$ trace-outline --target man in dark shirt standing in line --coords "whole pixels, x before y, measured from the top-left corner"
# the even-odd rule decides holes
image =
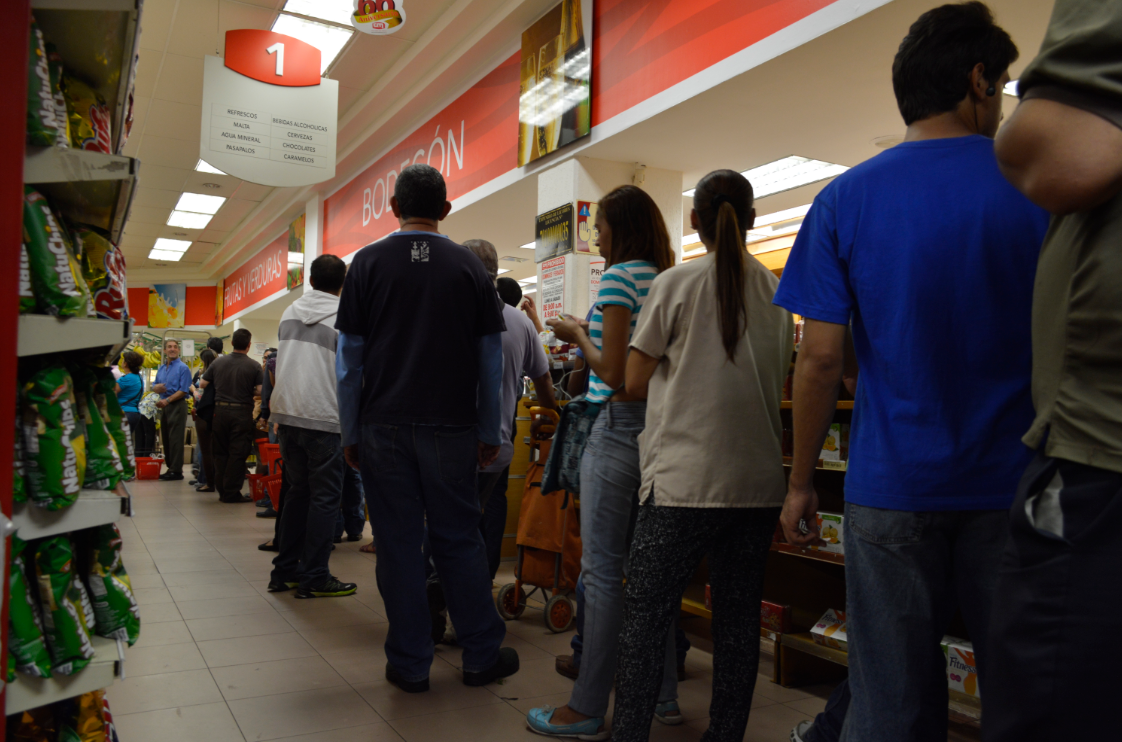
[[[427,525],[435,566],[443,578],[448,608],[463,650],[463,680],[466,685],[480,686],[518,671],[518,654],[511,648],[500,648],[506,628],[495,607],[480,525],[481,516],[476,488],[477,470],[495,462],[501,447],[502,312],[495,289],[478,257],[439,233],[439,224],[451,209],[442,175],[426,164],[403,168],[390,201],[401,230],[357,252],[345,280],[336,326],[340,333],[336,363],[342,441],[347,464],[361,469],[378,550],[377,579],[390,623],[386,644],[386,679],[407,692],[428,691],[433,651],[422,546]]]
[[[215,467],[215,486],[218,490],[220,502],[227,503],[251,502],[251,498],[242,494],[241,490],[246,474],[246,461],[252,449],[255,433],[253,419],[254,395],[260,391],[261,366],[247,356],[253,335],[245,328],[235,331],[232,338],[233,352],[216,360],[203,375],[200,385],[203,389],[211,383],[215,384],[215,407],[212,428],[212,448]]]

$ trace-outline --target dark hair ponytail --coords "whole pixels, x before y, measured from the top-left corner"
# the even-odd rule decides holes
[[[744,274],[746,247],[745,233],[750,224],[754,198],[751,185],[743,175],[731,170],[719,170],[707,174],[697,185],[694,196],[694,207],[699,217],[699,233],[712,244],[716,262],[718,315],[722,340],[728,359],[735,363],[735,353],[747,323],[747,310],[744,294],[745,278]]]

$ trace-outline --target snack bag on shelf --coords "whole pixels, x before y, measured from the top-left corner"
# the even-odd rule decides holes
[[[23,218],[24,242],[27,252],[31,285],[39,312],[53,315],[86,317],[89,313],[88,289],[82,276],[80,266],[71,249],[68,236],[62,229],[45,198],[30,186],[25,186]]]
[[[15,441],[13,465],[13,486],[12,495],[14,503],[22,503],[27,501],[28,497],[25,481],[26,477],[26,472],[23,461],[22,443],[21,440],[22,434],[19,422],[19,416],[17,413],[16,420]],[[18,396],[17,396],[17,411],[19,407]]]
[[[55,145],[61,149],[67,149],[70,145],[69,125],[65,97],[61,89],[61,79],[63,72],[62,58],[53,43],[48,42],[45,46],[47,54],[54,106],[58,130]]]
[[[105,726],[106,742],[120,742],[115,726],[108,701],[103,694],[102,697],[102,703],[103,717],[105,721]]]
[[[86,448],[86,470],[84,487],[88,489],[105,490],[113,489],[124,475],[124,466],[115,440],[109,431],[113,422],[108,411],[107,401],[92,369],[84,366],[75,366],[70,370],[75,383],[75,392],[79,413],[85,424]]]
[[[820,645],[832,647],[847,652],[846,616],[844,612],[832,609],[828,609],[822,617],[811,630],[813,640]]]
[[[90,567],[89,581],[96,621],[96,634],[107,638],[126,640],[130,646],[138,640],[140,631],[140,620],[139,609],[131,587],[131,582],[123,564],[121,553],[122,540],[116,524],[112,523],[97,527]]]
[[[36,301],[31,279],[31,271],[27,248],[26,244],[21,239],[20,252],[19,314],[33,313],[36,308]]]
[[[123,470],[122,475],[127,479],[135,476],[135,457],[134,446],[128,421],[114,391],[116,383],[110,368],[91,368],[96,378],[96,393],[95,400],[98,406],[107,416],[107,427],[116,444]]]
[[[96,690],[57,703],[57,714],[59,729],[58,742],[107,742],[106,730],[107,726],[104,716],[104,691]]]
[[[126,267],[123,255],[104,233],[89,227],[79,226],[73,231],[76,250],[81,257],[82,273],[92,297],[94,309],[98,317],[109,319],[125,319],[129,316],[127,312]]]
[[[54,672],[64,675],[72,675],[87,666],[94,655],[90,628],[85,621],[87,609],[82,603],[85,593],[75,572],[73,546],[66,536],[58,536],[41,540],[35,553],[35,565],[39,594],[43,610],[43,621]]]
[[[44,705],[8,717],[6,742],[52,742],[58,738],[55,708],[53,705]]]
[[[22,405],[24,463],[27,474],[25,482],[30,500],[38,506],[51,510],[57,510],[67,507],[75,502],[84,483],[86,467],[85,441],[78,427],[78,411],[73,388],[73,380],[63,366],[46,366],[34,374],[24,386]]]
[[[26,143],[35,146],[51,146],[56,144],[59,129],[52,86],[49,63],[44,36],[32,17],[29,31],[30,35],[29,52],[27,102]]]
[[[33,590],[29,590],[23,552],[27,544],[15,535],[11,540],[9,620],[9,667],[34,677],[51,677],[51,662],[43,632],[38,603]],[[15,679],[9,670],[9,683]]]
[[[61,86],[66,102],[71,145],[78,149],[102,152],[108,154],[112,153],[111,116],[108,106],[98,93],[85,83],[64,72],[61,81]]]

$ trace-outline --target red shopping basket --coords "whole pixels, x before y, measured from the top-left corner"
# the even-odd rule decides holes
[[[139,480],[158,480],[162,470],[163,460],[149,457],[136,457],[136,475]]]
[[[252,474],[248,475],[250,486],[251,496],[256,501],[268,496],[275,511],[278,507],[280,489],[282,480],[283,460],[278,458],[274,463],[277,473],[265,475]]]
[[[258,443],[258,448],[260,463],[264,465],[265,469],[268,474],[276,474],[277,472],[274,468],[276,462],[281,459],[280,448],[279,444],[262,443]]]

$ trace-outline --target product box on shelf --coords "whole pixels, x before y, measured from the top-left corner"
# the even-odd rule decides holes
[[[788,605],[784,605],[767,601],[761,601],[761,627],[780,633],[790,633],[791,627],[791,607]]]
[[[948,686],[951,689],[973,697],[980,698],[973,647],[971,642],[946,635],[941,642],[941,646],[945,655]]]
[[[705,589],[705,597],[704,601],[706,609],[712,611],[712,602],[710,584],[706,582]]]
[[[833,423],[830,427],[820,455],[821,461],[848,461],[849,439],[850,425],[841,423]]]
[[[812,638],[818,644],[835,648],[847,652],[846,617],[844,612],[829,608],[819,621],[811,629]]]
[[[826,543],[820,546],[813,546],[812,549],[831,553],[844,554],[844,516],[839,513],[819,512],[817,516],[817,523],[820,536]]]

